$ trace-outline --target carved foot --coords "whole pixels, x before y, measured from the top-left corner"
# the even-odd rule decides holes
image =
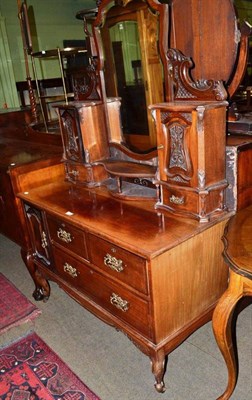
[[[152,367],[152,371],[154,375],[156,380],[155,385],[154,385],[156,390],[160,393],[164,393],[166,389],[165,386],[163,379],[164,374],[165,370],[165,355],[163,351],[163,350],[156,353],[151,357]]]
[[[163,393],[166,391],[166,387],[165,386],[164,381],[162,381],[159,383],[156,382],[154,386],[156,387],[154,388],[158,391],[156,392]]]
[[[41,301],[45,302],[49,299],[50,295],[50,287],[48,282],[37,270],[34,275],[35,277],[35,283],[36,287],[33,293],[33,296],[36,301]]]
[[[49,299],[49,295],[44,293],[43,289],[41,288],[36,288],[34,292],[33,291],[33,296],[36,301],[41,301],[45,302]]]

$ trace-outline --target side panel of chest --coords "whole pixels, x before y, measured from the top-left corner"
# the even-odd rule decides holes
[[[153,260],[151,268],[151,286],[154,322],[156,331],[156,337],[155,339],[157,343],[168,337],[172,338],[188,327],[197,318],[216,303],[227,286],[228,270],[225,265],[222,257],[223,245],[221,240],[226,222],[222,221],[177,246]]]

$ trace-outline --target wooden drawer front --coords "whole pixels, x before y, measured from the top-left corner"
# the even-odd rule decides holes
[[[222,202],[222,194],[224,187],[222,188],[217,188],[216,190],[206,191],[206,195],[203,202],[200,201],[200,197],[199,193],[190,191],[186,191],[186,189],[175,189],[163,188],[161,189],[163,201],[163,204],[172,210],[183,213],[183,212],[193,214],[196,216],[203,214],[207,215],[215,210],[217,211],[221,209],[223,205]]]
[[[53,251],[55,262],[55,267],[59,275],[67,282],[76,288],[85,293],[98,304],[122,320],[126,322],[145,335],[150,336],[148,317],[148,302],[136,296],[120,286],[110,282],[106,278],[95,271],[87,265],[66,254],[58,249],[54,247]]]
[[[163,203],[172,209],[180,211],[188,211],[193,213],[198,211],[198,203],[197,199],[198,197],[197,193],[190,192],[186,192],[186,191],[180,188],[177,189],[179,190],[166,188],[161,188]]]
[[[47,219],[49,230],[50,235],[52,242],[56,242],[65,248],[88,260],[88,258],[86,246],[85,233],[77,229],[66,223],[61,221],[54,218],[47,214]]]
[[[93,181],[93,178],[92,171],[91,167],[87,167],[83,165],[76,163],[65,162],[66,179],[71,182],[77,183],[81,183],[86,184]]]
[[[66,180],[74,183],[90,187],[95,186],[103,180],[108,178],[108,174],[107,173],[102,165],[96,165],[91,166],[75,163],[65,162],[65,166]]]
[[[90,259],[92,263],[108,273],[134,288],[146,294],[148,293],[148,289],[146,267],[146,260],[108,242],[93,235],[88,235],[88,244]]]

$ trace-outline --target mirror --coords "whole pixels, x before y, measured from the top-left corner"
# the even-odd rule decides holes
[[[124,21],[116,23],[109,28],[109,41],[103,41],[105,50],[104,70],[106,93],[108,97],[121,97],[121,117],[124,135],[148,135],[149,131],[147,115],[147,103],[142,68],[141,50],[139,42],[138,26],[136,21]]]
[[[148,105],[164,101],[163,76],[163,70],[158,48],[159,18],[159,12],[154,7],[156,2],[144,0],[127,0],[119,2],[111,2],[105,11],[102,2],[99,8],[101,22],[99,29],[103,54],[99,56],[103,61],[104,84],[107,97],[121,97],[121,118],[123,131],[126,141],[138,149],[145,150],[156,146],[156,135],[154,123]],[[98,20],[94,24],[99,26],[99,13]]]

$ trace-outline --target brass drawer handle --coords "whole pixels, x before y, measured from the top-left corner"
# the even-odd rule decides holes
[[[57,235],[59,239],[66,243],[68,243],[72,242],[72,238],[70,233],[67,232],[61,228],[59,228],[57,232]]]
[[[63,267],[64,268],[64,272],[68,273],[71,277],[76,278],[78,276],[77,269],[73,267],[68,263],[66,262]]]
[[[173,195],[169,198],[169,199],[171,203],[177,204],[179,205],[184,204],[184,197],[177,197]]]
[[[80,171],[72,170],[68,172],[69,174],[75,176],[73,177],[78,177],[79,176],[79,172]]]
[[[111,269],[117,272],[122,272],[124,268],[123,265],[123,261],[120,259],[116,259],[118,258],[114,257],[108,253],[104,256],[104,264]]]
[[[42,248],[43,248],[45,249],[48,245],[46,235],[44,231],[42,231],[41,238],[41,242]]]
[[[127,300],[123,300],[120,296],[115,293],[112,293],[111,297],[110,295],[110,303],[116,307],[124,312],[128,311],[129,307],[129,302]]]

